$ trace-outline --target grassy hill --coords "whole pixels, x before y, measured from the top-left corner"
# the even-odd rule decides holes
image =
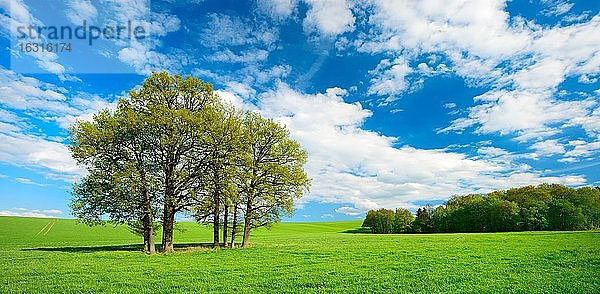
[[[176,293],[284,292],[307,293],[422,292],[507,292],[600,293],[600,232],[552,232],[473,234],[393,235],[350,234],[361,222],[299,223],[280,223],[270,230],[259,230],[251,237],[252,249],[184,250],[211,241],[211,229],[192,223],[180,223],[184,232],[176,232],[175,239],[180,251],[176,254],[149,256],[140,252],[140,238],[133,235],[124,227],[88,227],[71,220],[0,217],[0,293],[36,293],[43,292],[78,293],[85,292],[128,293]]]

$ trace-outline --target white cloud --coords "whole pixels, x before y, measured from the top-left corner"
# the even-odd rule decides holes
[[[571,123],[582,126],[584,130],[588,133],[588,135],[592,137],[595,136],[600,139],[600,107],[598,107],[590,115],[584,116],[580,116],[575,118],[571,120]]]
[[[22,184],[31,185],[39,186],[42,187],[47,185],[38,183],[26,178],[15,178],[15,182],[16,181]]]
[[[542,0],[541,2],[544,4],[548,6],[548,8],[543,10],[542,13],[543,14],[547,16],[559,16],[569,12],[574,5],[574,3],[570,3],[566,1],[558,0],[560,1],[550,0]]]
[[[450,129],[458,130],[477,124],[479,125],[478,131],[485,133],[491,133],[498,132],[502,134],[508,134],[517,131],[533,131],[537,132],[547,129],[551,124],[565,122],[571,119],[586,116],[590,107],[596,103],[590,100],[578,101],[562,101],[551,99],[548,94],[543,92],[513,91],[500,90],[498,91],[490,91],[473,99],[477,102],[483,102],[480,104],[469,109],[469,119],[460,118],[454,121]]]
[[[535,150],[536,154],[542,155],[545,156],[549,156],[557,154],[563,154],[565,153],[565,149],[563,145],[556,140],[545,140],[547,141],[543,141],[537,142],[530,147],[530,148]]]
[[[94,95],[87,93],[80,92],[73,97],[69,99],[69,105],[77,110],[71,114],[67,114],[62,116],[57,116],[49,118],[59,124],[57,125],[65,130],[78,121],[91,121],[94,115],[101,110],[107,109],[112,110],[116,109],[117,104],[117,100],[110,102],[97,95]]]
[[[305,18],[303,24],[306,31],[311,32],[316,30],[326,36],[335,36],[347,32],[352,31],[354,27],[355,18],[352,12],[350,2],[346,0],[305,0],[309,7]]]
[[[276,20],[284,20],[290,17],[293,13],[297,5],[298,0],[257,0],[258,9],[270,16]]]
[[[265,116],[273,118],[287,126],[291,133],[309,153],[307,170],[313,181],[311,192],[303,201],[313,200],[340,203],[351,203],[356,209],[365,210],[381,207],[412,207],[411,201],[445,199],[453,194],[478,193],[504,188],[548,182],[568,184],[585,184],[585,179],[579,176],[547,177],[527,166],[511,162],[516,157],[504,157],[502,161],[487,157],[471,158],[463,154],[441,150],[418,149],[410,146],[395,147],[396,138],[384,136],[375,132],[362,129],[361,124],[372,114],[357,103],[346,103],[343,98],[348,92],[338,88],[330,88],[326,92],[312,95],[296,92],[285,84],[279,84],[276,89],[260,95],[259,109]],[[486,154],[499,156],[507,153],[489,149]]]
[[[353,43],[359,51],[384,54],[390,56],[382,60],[382,64],[395,64],[391,60],[401,60],[405,64],[415,61],[416,57],[440,56],[451,61],[443,72],[452,71],[466,80],[468,85],[490,88],[488,92],[473,98],[476,105],[469,108],[467,117],[456,118],[450,126],[438,129],[438,133],[461,132],[470,127],[481,133],[499,133],[503,135],[514,135],[519,142],[543,139],[551,135],[561,133],[561,126],[579,125],[594,137],[597,133],[595,114],[589,115],[597,103],[584,94],[574,92],[580,99],[561,100],[556,90],[568,77],[576,77],[585,82],[600,74],[600,15],[596,15],[588,21],[565,26],[543,27],[521,17],[509,18],[505,0],[478,1],[470,0],[450,2],[438,0],[377,0],[367,2],[359,2],[359,8],[367,13],[366,21],[374,27],[357,38]],[[411,72],[409,67],[398,66],[397,70],[371,72],[374,76],[369,94],[386,95],[401,93],[407,89],[407,75],[414,74],[417,83],[430,74],[431,64],[421,63]],[[571,9],[572,4],[565,1],[553,2],[547,1],[546,5],[553,9],[552,15],[563,15]],[[383,105],[395,99],[387,99]]]
[[[491,146],[485,146],[478,148],[477,153],[487,158],[489,158],[498,157],[510,155],[511,153],[503,149]]]
[[[548,128],[544,129],[534,130],[521,131],[517,132],[518,136],[514,138],[517,141],[522,143],[525,142],[532,140],[542,140],[545,138],[555,135],[559,133],[559,130]]]
[[[457,104],[455,103],[445,103],[444,106],[444,108],[451,109],[457,107]]]
[[[411,1],[377,0],[368,3],[366,10],[373,10],[369,21],[378,28],[377,34],[358,43],[361,50],[378,52],[391,51],[399,51],[404,48],[421,50],[427,52],[462,51],[466,50],[472,54],[482,57],[511,55],[521,50],[527,46],[530,40],[528,34],[508,26],[508,13],[504,11],[506,1],[500,0],[483,1],[473,0],[452,2],[437,0],[417,0]]]
[[[224,14],[209,14],[207,22],[202,29],[200,37],[202,41],[202,45],[210,48],[219,49],[234,46],[243,46],[258,45],[267,48],[271,48],[277,40],[278,36],[278,32],[275,28],[270,28],[265,24],[255,24],[238,17]]]
[[[245,84],[237,82],[231,81],[226,84],[227,90],[239,96],[245,100],[249,99],[254,96],[256,95],[256,90],[249,86]]]
[[[364,213],[364,210],[357,209],[353,207],[344,206],[336,209],[335,208],[335,212],[346,215],[352,216],[356,216],[360,215]]]
[[[45,25],[42,22],[31,14],[30,9],[22,0],[4,0],[0,2],[0,8],[9,14],[0,14],[0,30],[10,37],[16,39],[18,35],[17,27],[30,27],[28,26],[41,27]],[[25,54],[34,58],[36,64],[43,70],[50,73],[59,75],[59,77],[64,78],[65,67],[57,62],[58,56],[55,52],[43,52],[25,52]],[[10,54],[14,54],[12,51]]]
[[[47,218],[56,218],[64,214],[61,210],[53,209],[41,210],[37,210],[22,208],[12,208],[14,209],[0,211],[0,216],[11,216],[24,217]]]
[[[138,42],[134,40],[127,46],[118,51],[117,56],[120,61],[129,65],[135,68],[136,72],[140,74],[149,75],[153,71],[164,71],[171,72],[181,68],[182,66],[187,64],[187,59],[183,56],[174,53],[169,55],[161,53],[155,50],[154,46]]]
[[[0,103],[10,108],[22,110],[40,110],[49,111],[55,113],[72,113],[77,111],[64,102],[68,99],[64,94],[65,89],[59,88],[51,84],[42,82],[34,78],[24,77],[13,72],[0,67],[0,84],[3,84],[0,88]]]
[[[371,86],[369,87],[368,94],[376,94],[381,96],[386,95],[397,95],[403,93],[408,87],[408,83],[406,79],[406,76],[412,73],[413,69],[408,64],[404,58],[398,58],[392,61],[385,59],[381,61],[375,69],[369,72],[369,73],[375,77],[371,80]]]
[[[549,58],[537,62],[531,66],[523,69],[514,74],[511,78],[514,79],[515,85],[520,89],[528,89],[532,90],[537,89],[544,91],[548,89],[553,89],[562,83],[565,77],[566,66],[565,63],[559,60]]]
[[[108,1],[97,9],[97,18],[102,20],[104,23],[121,24],[126,24],[130,23],[134,27],[142,27],[146,33],[145,38],[141,39],[131,38],[133,39],[113,39],[115,45],[118,46],[116,57],[122,62],[131,66],[138,74],[149,74],[153,71],[163,71],[173,72],[187,64],[188,55],[181,53],[177,48],[163,48],[161,39],[170,33],[178,31],[181,27],[179,18],[173,15],[151,11],[150,6],[150,0],[125,0],[123,1]],[[92,13],[91,9],[85,13]]]
[[[83,174],[83,170],[77,166],[75,161],[71,157],[69,152],[66,146],[60,143],[49,141],[41,137],[15,133],[17,134],[0,134],[0,161],[8,164],[38,169],[42,168],[58,176],[74,179]]]
[[[207,60],[212,61],[224,62],[233,63],[253,63],[266,60],[269,54],[269,51],[260,49],[256,49],[241,51],[239,55],[233,52],[229,49],[223,49],[225,50],[218,51],[211,55],[207,57]]]
[[[599,152],[600,152],[600,141],[589,142],[578,140],[574,141],[570,141],[569,144],[574,148],[565,153],[565,157],[589,157]]]
[[[66,90],[49,83],[45,83],[33,78],[21,76],[11,71],[0,68],[0,80],[3,85],[0,89],[0,104],[8,108],[27,111],[21,116],[7,110],[0,110],[2,116],[0,126],[0,162],[27,168],[42,174],[48,178],[72,181],[83,174],[83,170],[76,165],[65,145],[60,142],[64,139],[48,137],[29,132],[34,127],[27,122],[29,116],[51,122],[56,122],[61,128],[65,129],[76,120],[91,119],[92,115],[102,108],[114,108],[115,103],[110,103],[98,96],[80,92],[73,97],[66,97]],[[38,184],[27,179],[20,178],[16,181],[26,184]]]
[[[31,77],[26,77],[0,67],[0,105],[10,109],[21,110],[25,110],[31,115],[51,121],[56,121],[61,128],[66,129],[78,119],[87,120],[91,119],[94,113],[106,108],[115,108],[116,102],[110,102],[96,95],[81,92],[75,94],[71,97],[66,96],[67,90],[50,83],[46,83]],[[0,110],[1,117],[0,121],[11,124],[11,127],[4,126],[0,126],[5,132],[10,131],[16,132],[24,128],[27,124],[22,117],[15,118],[16,114],[10,115],[7,110]]]
[[[69,8],[66,13],[70,21],[75,24],[80,25],[85,21],[89,23],[93,21],[97,17],[98,13],[96,7],[92,4],[90,0],[68,0],[67,4]]]

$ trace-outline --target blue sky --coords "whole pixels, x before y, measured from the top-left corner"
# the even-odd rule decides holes
[[[117,97],[124,97],[153,70],[196,76],[213,84],[222,98],[240,107],[257,111],[286,125],[292,135],[309,152],[308,172],[313,181],[311,192],[298,202],[296,214],[286,220],[305,221],[360,219],[368,209],[404,207],[412,209],[428,203],[437,204],[455,194],[476,193],[546,182],[576,186],[600,184],[600,3],[596,1],[500,0],[441,1],[357,0],[158,1],[134,0],[121,1],[95,0],[37,1],[7,0],[0,2],[0,177],[0,215],[69,217],[68,201],[72,183],[86,173],[72,161],[66,148],[69,125],[79,119],[88,119],[100,109],[114,107]],[[19,45],[32,40],[19,38],[18,26],[68,26],[74,28],[84,23],[103,28],[131,23],[144,29],[146,37],[113,39],[57,40],[46,36],[36,42],[70,42],[71,52],[21,52]]]

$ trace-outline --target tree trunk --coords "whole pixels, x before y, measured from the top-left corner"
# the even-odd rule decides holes
[[[231,237],[230,247],[233,248],[235,248],[235,240],[237,225],[237,203],[234,203],[233,212],[232,228]]]
[[[173,242],[174,220],[175,215],[175,211],[172,205],[165,199],[164,212],[163,217],[162,248],[163,252],[168,253],[174,252]]]
[[[248,248],[249,246],[250,225],[252,210],[252,204],[251,199],[248,199],[246,203],[246,209],[244,217],[244,223],[243,234],[242,247],[244,248]]]
[[[226,247],[227,247],[227,242],[228,234],[227,229],[228,231],[228,206],[225,200],[224,211],[223,210],[224,216],[223,223],[223,246]]]
[[[142,233],[144,245],[143,249],[145,253],[150,253],[150,236],[149,238],[150,230],[149,225],[148,218],[147,214],[144,213],[142,217]]]
[[[249,246],[250,225],[250,217],[246,215],[244,219],[243,237],[242,246],[244,248],[248,248]]]
[[[215,205],[214,203],[213,220],[213,246],[215,247],[219,247],[219,220],[220,214],[219,209],[218,196],[215,196],[214,199]]]
[[[146,228],[144,228],[143,231],[143,251],[147,253],[149,252],[149,241]]]
[[[148,251],[150,255],[154,255],[156,253],[155,240],[155,238],[154,225],[153,220],[150,224],[148,240]]]
[[[144,210],[145,208],[143,220],[144,234],[144,241],[145,249],[150,255],[155,254],[156,250],[155,248],[154,227],[154,221],[152,208],[149,194],[146,189],[144,192]]]
[[[215,189],[213,197],[213,206],[214,204],[213,211],[213,244],[214,248],[219,247],[219,233],[220,201],[220,187],[218,181],[218,177],[219,177],[218,173],[215,168],[213,171],[213,180],[215,185]]]
[[[162,251],[166,253],[170,253],[174,252],[173,242],[174,220],[176,211],[175,210],[175,196],[174,187],[172,179],[173,175],[174,165],[168,165],[165,174],[165,185],[163,213],[163,219],[162,242]]]

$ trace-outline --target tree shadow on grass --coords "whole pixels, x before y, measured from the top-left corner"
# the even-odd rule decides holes
[[[58,252],[81,253],[106,252],[128,251],[129,252],[143,252],[143,244],[127,244],[125,245],[92,246],[84,246],[50,247],[24,248],[23,251],[41,251]],[[177,251],[188,251],[191,249],[201,250],[204,249],[213,249],[215,248],[213,243],[180,243],[178,244],[174,244],[174,249]],[[157,251],[161,251],[162,246],[157,243],[156,248]]]
[[[341,232],[341,233],[356,234],[370,234],[372,233],[370,229],[369,228],[359,227],[360,228],[349,229]]]

